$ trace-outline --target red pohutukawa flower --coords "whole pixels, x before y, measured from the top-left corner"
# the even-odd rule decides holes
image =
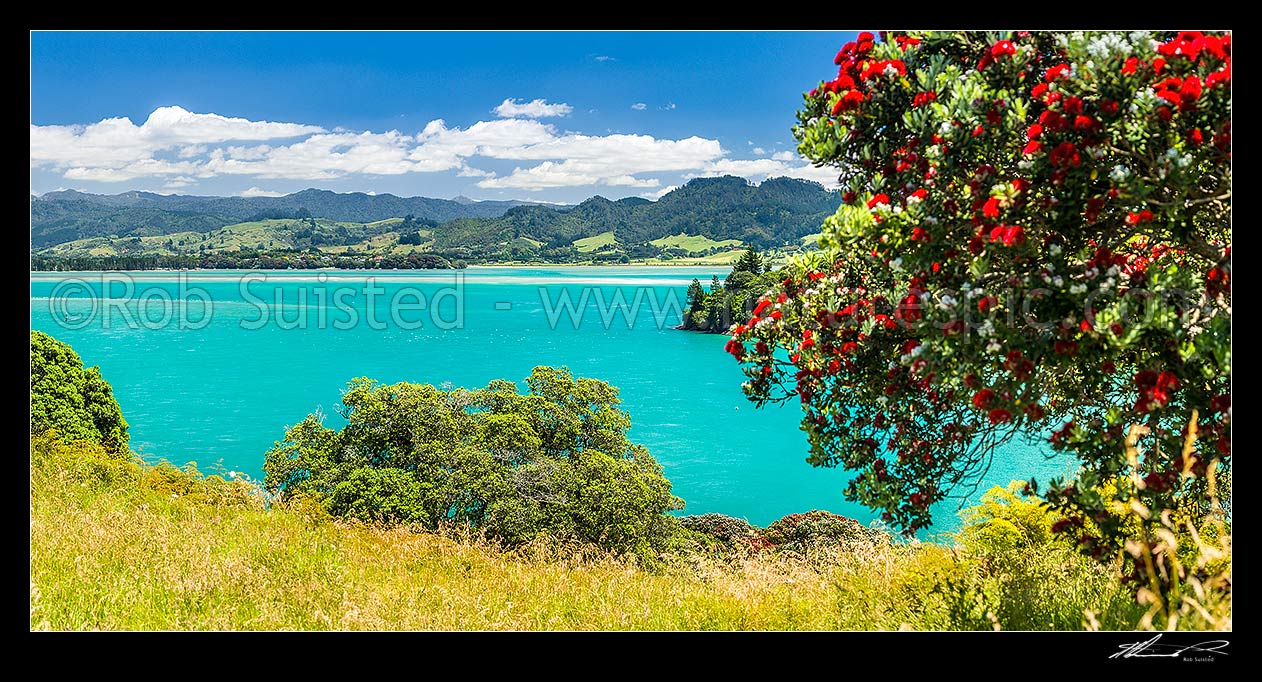
[[[1215,88],[1224,85],[1229,84],[1231,79],[1231,71],[1230,62],[1228,65],[1222,69],[1214,72],[1208,75],[1205,80],[1205,88]]]
[[[990,54],[995,59],[1006,56],[1010,56],[1016,54],[1016,48],[1012,41],[1006,40],[1000,40],[991,47]]]
[[[1130,425],[1143,423],[1139,478],[1150,477],[1147,489],[1123,491],[1156,510],[1173,494],[1186,494],[1212,457],[1230,466],[1230,344],[1231,37],[1191,31],[1109,36],[1087,32],[1083,39],[1013,32],[991,37],[938,33],[861,35],[836,54],[837,69],[809,95],[794,132],[806,159],[840,168],[845,206],[822,225],[821,251],[796,257],[756,303],[750,324],[738,326],[730,352],[747,355],[745,392],[760,403],[801,397],[814,462],[845,467],[857,473],[845,495],[877,509],[903,530],[927,525],[941,472],[968,469],[979,445],[999,428],[1040,432],[1045,424],[1065,425],[1051,434],[1051,448],[1077,457],[1085,473],[1130,482],[1131,464],[1121,460]],[[1075,520],[1062,528],[1096,555],[1115,555],[1119,547],[1095,514],[1110,501],[1068,482],[1045,487],[1044,500]],[[1191,410],[1199,410],[1196,456],[1202,470],[1174,463]],[[939,78],[942,68],[960,71],[965,78]]]
[[[998,217],[1000,209],[1000,204],[998,198],[994,197],[990,197],[985,203],[983,207],[983,216],[991,218]]]
[[[864,95],[860,92],[856,90],[851,90],[847,92],[835,102],[831,110],[833,115],[837,115],[842,112],[857,109],[864,100]]]
[[[992,243],[1001,243],[1005,246],[1019,246],[1025,243],[1025,236],[1024,229],[1020,226],[1009,226],[1001,225],[992,229],[989,236]]]
[[[890,202],[889,196],[883,193],[878,193],[871,198],[867,203],[867,207],[870,209],[874,209],[881,205],[889,206]]]
[[[1183,79],[1176,77],[1168,78],[1154,85],[1154,92],[1157,97],[1170,103],[1181,111],[1185,111],[1194,108],[1203,91],[1203,86],[1200,78],[1195,75],[1190,75]]]
[[[1081,157],[1075,145],[1071,142],[1063,142],[1053,149],[1049,156],[1052,165],[1058,167],[1066,168],[1080,165],[1081,161]]]
[[[977,66],[978,70],[984,70],[996,61],[1002,58],[1009,57],[1016,54],[1017,50],[1015,44],[1009,40],[1001,40],[993,44],[990,48],[979,61]]]
[[[1012,419],[1012,415],[1010,411],[1004,408],[996,408],[989,411],[988,418],[991,424],[998,424],[1010,422]]]
[[[901,76],[906,74],[906,69],[904,63],[900,60],[885,60],[873,62],[861,72],[860,78],[865,81],[869,81],[881,77],[894,77]]]
[[[921,40],[915,37],[903,35],[894,36],[894,40],[901,50],[906,50],[909,48],[920,44]]]
[[[1070,66],[1067,64],[1060,64],[1046,69],[1044,76],[1045,81],[1050,83],[1056,80],[1069,77],[1071,70]]]
[[[1134,407],[1135,411],[1143,413],[1164,407],[1169,401],[1172,393],[1179,385],[1178,378],[1172,373],[1168,371],[1163,371],[1159,374],[1149,370],[1143,370],[1136,374],[1134,380],[1139,393],[1139,397]]]

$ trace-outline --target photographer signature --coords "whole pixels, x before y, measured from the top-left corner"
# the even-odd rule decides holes
[[[1182,645],[1162,644],[1158,643],[1162,636],[1158,634],[1147,641],[1121,645],[1119,651],[1113,654],[1108,658],[1157,658],[1161,657],[1174,658],[1182,657],[1186,653],[1220,654],[1228,655],[1223,649],[1230,643],[1226,640],[1211,640],[1192,645]]]

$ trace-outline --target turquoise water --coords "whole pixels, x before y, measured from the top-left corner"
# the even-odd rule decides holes
[[[603,379],[618,387],[633,424],[630,436],[650,449],[687,505],[685,513],[722,512],[764,525],[788,513],[822,508],[868,522],[874,514],[841,498],[846,472],[809,467],[797,404],[759,410],[743,398],[739,366],[722,350],[727,337],[673,330],[687,287],[695,276],[704,282],[728,269],[585,267],[581,268],[471,268],[466,271],[270,271],[254,274],[242,292],[241,272],[31,273],[31,325],[71,344],[89,365],[97,364],[113,387],[130,426],[133,447],[149,458],[197,462],[201,470],[238,470],[260,478],[264,452],[293,424],[321,409],[332,426],[342,421],[335,411],[342,387],[353,377],[477,387],[495,378],[524,379],[535,365],[566,365],[578,375]],[[1065,473],[1067,466],[1036,449],[1012,444],[998,452],[986,481],[994,483]],[[939,506],[936,531],[957,527],[955,502]],[[635,318],[609,305],[620,290],[629,309],[641,292]],[[574,308],[549,322],[564,291]]]

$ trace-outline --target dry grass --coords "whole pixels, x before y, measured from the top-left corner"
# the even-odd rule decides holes
[[[652,571],[610,556],[543,541],[510,553],[478,538],[369,527],[333,521],[308,507],[266,508],[250,485],[172,468],[162,469],[111,459],[98,449],[36,438],[31,449],[31,628],[59,630],[674,630],[991,629],[997,618],[1074,628],[1088,624],[1077,616],[1089,609],[1102,616],[1104,628],[1134,628],[1144,608],[1117,608],[1117,582],[1096,570],[1056,588],[1068,620],[1044,617],[1032,603],[1018,617],[999,609],[970,612],[967,601],[1013,579],[963,551],[936,545],[856,545],[800,556],[768,553],[726,558],[702,552],[672,556]],[[1059,570],[1072,556],[1043,556],[1043,565]],[[1032,562],[1015,560],[1027,573]],[[1038,571],[1022,578],[1038,582]]]
[[[826,629],[841,624],[829,578],[800,562],[751,560],[742,564],[672,565],[653,573],[608,556],[583,556],[543,542],[518,552],[500,551],[484,541],[334,522],[302,510],[262,508],[246,499],[197,500],[145,482],[144,467],[128,462],[104,462],[99,454],[50,445],[45,453],[33,453],[31,513],[31,628],[36,629],[354,629],[525,630]]]

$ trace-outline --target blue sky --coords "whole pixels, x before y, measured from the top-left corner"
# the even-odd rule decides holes
[[[654,197],[692,177],[729,173],[755,180],[780,174],[829,182],[836,174],[811,167],[797,155],[790,130],[803,91],[836,74],[830,58],[853,32],[407,32],[403,33],[217,32],[36,32],[31,35],[31,191],[36,194],[65,187],[106,194],[135,190],[216,195],[285,193],[307,188],[443,197],[514,198],[573,203],[593,195]]]

